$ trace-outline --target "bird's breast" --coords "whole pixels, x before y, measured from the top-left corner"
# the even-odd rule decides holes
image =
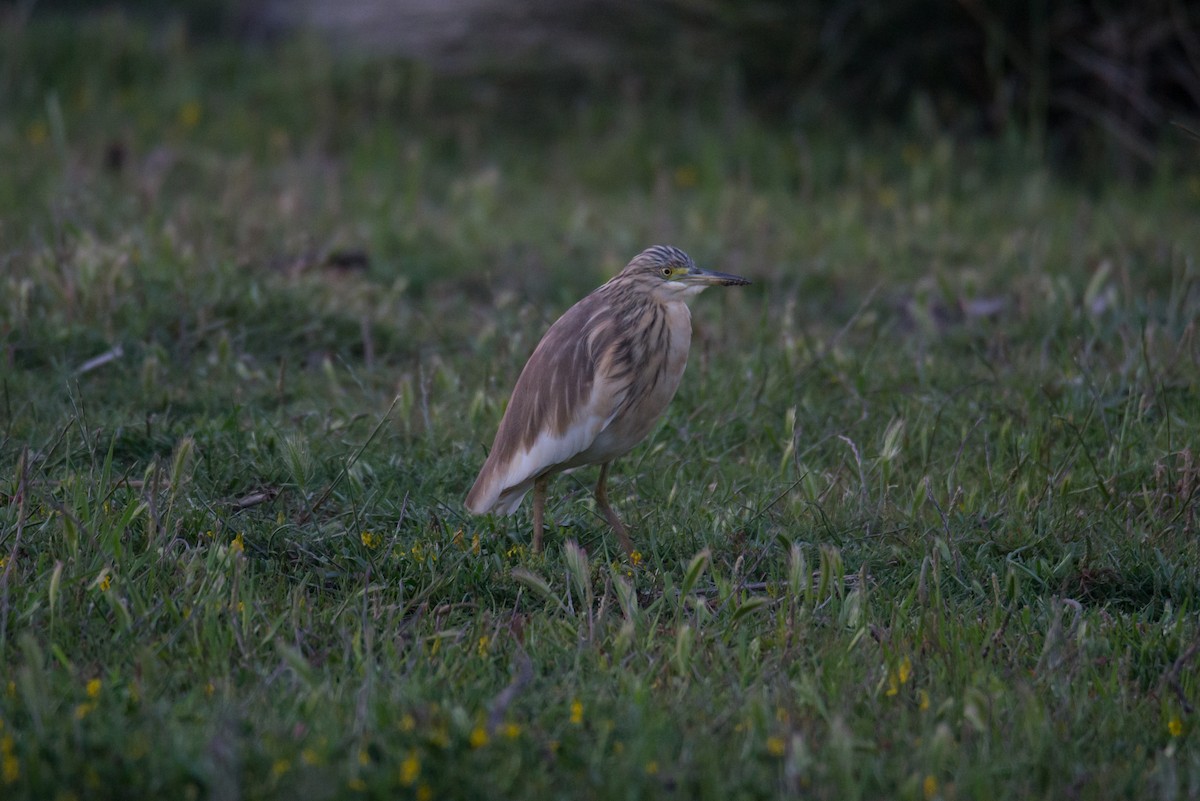
[[[616,365],[624,387],[621,401],[608,425],[603,429],[587,452],[581,455],[578,464],[596,463],[610,460],[629,451],[649,434],[676,393],[686,366],[691,336],[690,312],[683,302],[661,304],[645,312],[648,316],[630,324],[623,344],[624,364]]]

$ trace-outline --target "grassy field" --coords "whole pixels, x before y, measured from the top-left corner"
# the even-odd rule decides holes
[[[815,117],[782,131],[756,123],[728,96],[709,109],[628,93],[619,101],[511,107],[497,96],[390,63],[346,64],[303,42],[241,52],[107,16],[81,32],[48,22],[0,31],[0,797],[7,799],[461,798],[1193,798],[1199,796],[1200,604],[1200,148],[1180,150],[1143,186],[1060,180],[1016,143],[971,144],[926,127],[852,134]],[[550,321],[647,245],[675,243],[703,265],[751,277],[754,286],[698,297],[691,365],[662,426],[616,468],[609,486],[640,550],[628,561],[592,505],[593,468],[552,483],[547,553],[530,555],[528,505],[514,518],[470,518],[461,507],[521,365]]]

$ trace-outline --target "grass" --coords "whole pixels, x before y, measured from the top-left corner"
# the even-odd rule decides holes
[[[46,20],[5,31],[0,190],[0,781],[4,798],[457,797],[1177,798],[1200,793],[1196,739],[1200,370],[1197,336],[1200,170],[1195,153],[1165,154],[1160,179],[1141,186],[1067,184],[1013,146],[959,141],[932,130],[846,134],[825,120],[773,131],[734,111],[668,110],[645,98],[580,103],[540,129],[450,83],[393,63],[344,64],[304,42],[245,52],[107,15],[84,32]],[[610,487],[640,546],[637,565],[622,557],[589,499],[592,470],[554,481],[547,554],[529,555],[527,509],[511,519],[467,517],[461,506],[521,365],[549,321],[646,245],[677,243],[703,264],[752,277],[746,290],[710,291],[696,301],[692,362],[661,428],[616,467]]]

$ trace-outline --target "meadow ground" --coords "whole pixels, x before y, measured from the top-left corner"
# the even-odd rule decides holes
[[[4,799],[445,797],[1182,798],[1199,796],[1200,544],[1200,158],[1185,146],[1141,186],[1057,178],[1017,143],[972,144],[926,128],[850,135],[819,119],[779,130],[756,123],[728,97],[714,110],[668,110],[650,97],[570,106],[525,127],[489,95],[454,94],[427,74],[386,63],[341,65],[313,44],[237,52],[108,17],[83,33],[47,23],[3,34],[0,199],[0,791]],[[547,553],[528,553],[529,518],[470,518],[461,507],[520,366],[549,321],[648,244],[678,244],[702,265],[746,275],[755,285],[698,297],[692,357],[678,397],[652,438],[616,466],[610,486],[640,549],[626,560],[592,505],[589,469],[553,482]]]

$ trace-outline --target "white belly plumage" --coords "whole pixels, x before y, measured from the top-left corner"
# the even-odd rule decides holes
[[[514,513],[538,476],[594,464],[604,464],[627,453],[653,429],[678,389],[686,365],[691,335],[690,313],[685,302],[665,304],[665,334],[663,351],[646,353],[644,357],[651,369],[641,366],[627,373],[643,379],[654,375],[653,386],[633,391],[637,401],[627,405],[623,402],[633,387],[617,388],[606,370],[611,366],[609,358],[597,360],[590,398],[583,404],[568,430],[555,433],[544,430],[528,447],[523,448],[495,472],[491,491],[470,508],[477,513],[490,510],[505,514]]]

